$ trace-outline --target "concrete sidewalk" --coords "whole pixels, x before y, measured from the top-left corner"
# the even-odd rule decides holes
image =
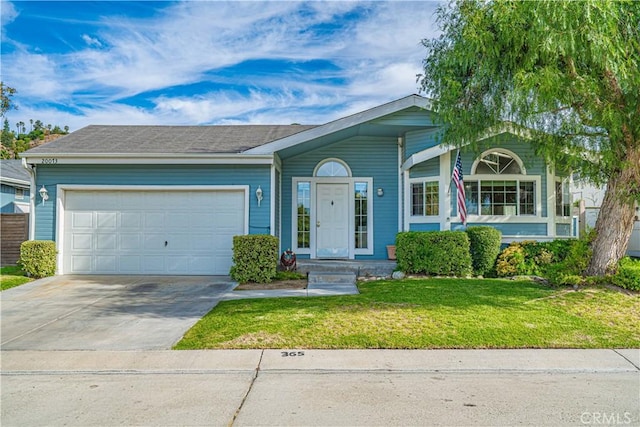
[[[640,350],[299,350],[134,351],[66,351],[62,352],[4,351],[0,353],[2,369],[2,426],[59,425],[316,425],[588,425],[603,424],[640,425]]]

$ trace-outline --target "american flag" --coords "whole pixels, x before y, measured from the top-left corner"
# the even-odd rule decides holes
[[[463,178],[462,163],[461,158],[460,151],[458,151],[454,169],[453,171],[452,178],[456,186],[457,190],[457,206],[458,214],[463,224],[466,225],[467,219],[467,212],[465,200],[465,194]]]

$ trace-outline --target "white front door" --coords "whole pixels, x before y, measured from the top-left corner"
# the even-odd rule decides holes
[[[316,256],[319,258],[349,258],[349,197],[349,184],[345,183],[318,183],[316,189]]]

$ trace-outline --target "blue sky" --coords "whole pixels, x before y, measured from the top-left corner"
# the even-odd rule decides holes
[[[1,1],[2,22],[1,71],[3,83],[18,90],[13,102],[20,108],[7,114],[13,128],[18,121],[40,120],[76,130],[90,124],[190,125],[209,124],[321,124],[417,92],[416,74],[420,73],[425,50],[419,41],[437,35],[434,14],[437,3],[426,1],[331,1],[327,2],[313,1],[184,1],[180,2],[130,1]]]

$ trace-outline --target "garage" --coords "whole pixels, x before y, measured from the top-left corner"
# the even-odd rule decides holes
[[[60,221],[61,238],[60,246],[63,274],[133,274],[176,275],[227,275],[232,264],[232,236],[247,233],[248,221],[246,190],[242,185],[231,188],[201,189],[76,189],[62,189]]]

